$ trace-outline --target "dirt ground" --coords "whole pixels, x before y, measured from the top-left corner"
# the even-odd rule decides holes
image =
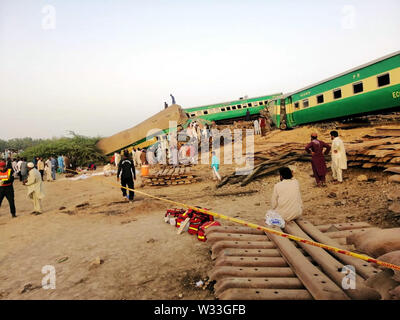
[[[26,196],[26,188],[18,180],[14,184],[18,218],[12,220],[6,199],[4,199],[0,212],[0,299],[192,299],[197,300],[214,299],[211,288],[204,289],[196,287],[195,282],[207,279],[208,271],[214,266],[210,256],[210,246],[187,233],[176,235],[176,228],[164,222],[163,217],[166,209],[174,206],[137,194],[133,204],[125,202],[118,187],[111,184],[117,182],[115,177],[96,176],[83,180],[72,181],[58,175],[56,182],[44,182],[46,197],[43,201],[44,213],[38,216],[31,215],[34,206]],[[380,227],[398,227],[399,220],[388,209],[390,204],[385,195],[400,186],[386,182],[388,175],[380,171],[349,168],[344,174],[343,185],[330,185],[331,175],[327,175],[328,187],[316,189],[310,163],[298,162],[293,164],[295,178],[299,180],[304,204],[304,216],[316,225],[331,223],[365,221]],[[208,208],[227,215],[262,224],[269,205],[273,186],[280,179],[276,173],[242,187],[238,185],[226,185],[219,189],[215,187],[211,171],[207,165],[196,165],[193,170],[202,180],[196,184],[161,187],[142,187],[137,190],[184,203]],[[308,142],[310,131],[318,131],[322,139],[329,143],[328,131],[314,130],[311,126],[288,131],[273,131],[266,137],[256,137],[256,144],[262,140],[274,142]],[[42,266],[53,265],[56,271],[56,289],[42,290]],[[344,141],[353,141],[370,132],[371,128],[341,131]],[[221,176],[232,173],[233,167],[221,164]],[[358,174],[365,174],[369,179],[365,182],[357,182]],[[255,191],[247,194],[225,195],[240,191]],[[233,225],[224,221],[219,221],[224,225]],[[99,258],[102,263],[94,263]]]

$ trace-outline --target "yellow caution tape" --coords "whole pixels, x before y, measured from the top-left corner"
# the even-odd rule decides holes
[[[395,270],[400,270],[400,266],[378,260],[368,256],[359,254],[346,250],[323,244],[307,239],[306,239],[289,234],[269,228],[255,224],[239,219],[231,217],[207,210],[170,200],[157,197],[143,192],[136,189],[132,189],[115,184],[111,182],[112,185],[127,189],[149,197],[176,205],[181,206],[206,214],[222,219],[237,223],[248,227],[264,231],[269,233],[274,234],[299,242],[311,245],[335,252],[347,255],[380,265]]]
[[[262,231],[280,236],[299,242],[311,245],[325,249],[331,251],[343,254],[357,258],[368,262],[375,263],[382,266],[396,270],[400,271],[400,266],[382,261],[373,258],[365,255],[354,253],[350,251],[323,244],[321,243],[299,237],[279,231],[269,228],[248,222],[243,220],[231,217],[207,210],[175,201],[157,197],[138,190],[137,189],[133,189],[112,183],[109,184],[144,195],[151,198],[170,203],[175,205],[184,207],[206,214],[225,220],[233,222],[252,228],[257,229]]]

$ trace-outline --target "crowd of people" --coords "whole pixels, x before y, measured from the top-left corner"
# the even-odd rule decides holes
[[[5,160],[0,160],[0,207],[4,198],[8,200],[10,208],[11,217],[16,217],[16,210],[14,196],[14,190],[13,185],[15,180],[19,179],[23,185],[27,187],[28,198],[32,200],[34,209],[31,213],[35,215],[38,215],[42,213],[41,199],[44,197],[43,185],[43,181],[51,182],[56,180],[56,173],[65,173],[67,168],[71,165],[68,157],[61,155],[57,157],[53,156],[47,158],[39,157],[35,157],[31,162],[27,162],[27,157],[17,157],[13,158],[9,157]]]
[[[132,202],[134,198],[134,181],[137,175],[136,170],[144,165],[152,165],[158,163],[166,164],[167,158],[170,164],[182,164],[194,163],[201,143],[209,143],[215,141],[212,128],[206,124],[201,125],[194,120],[185,130],[181,126],[176,134],[157,138],[157,142],[148,148],[133,148],[131,153],[125,149],[122,155],[116,152],[111,160],[117,168],[117,180],[121,182],[121,189],[123,197]],[[8,200],[12,217],[16,217],[16,213],[13,184],[15,179],[19,179],[28,189],[28,197],[32,200],[34,209],[33,214],[41,214],[42,210],[40,201],[44,197],[43,186],[43,181],[56,181],[56,172],[65,173],[71,165],[69,158],[61,155],[57,157],[53,156],[48,158],[36,157],[29,163],[25,157],[4,160],[0,160],[0,207],[4,197]],[[319,139],[316,133],[311,133],[311,140],[305,147],[305,151],[311,154],[311,166],[317,187],[325,187],[327,169],[325,157],[332,151],[331,157],[332,183],[343,183],[343,170],[347,169],[347,161],[345,147],[337,131],[330,131],[332,143],[329,144]],[[272,210],[279,215],[286,221],[294,220],[302,214],[303,207],[299,184],[288,167],[284,167],[279,170],[281,181],[274,186],[271,201]],[[211,165],[213,180],[221,180],[219,169],[220,163],[213,146]],[[263,135],[266,119],[261,117],[261,121],[254,120],[255,134]],[[95,170],[95,163],[90,163],[88,169]],[[185,138],[180,141],[179,135],[180,131],[184,133]],[[214,146],[219,147],[219,143]]]

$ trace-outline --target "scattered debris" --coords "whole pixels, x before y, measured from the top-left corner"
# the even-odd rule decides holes
[[[200,281],[196,282],[196,287],[200,287],[203,286],[204,282],[202,280],[198,280]]]
[[[89,270],[90,270],[97,267],[105,262],[104,261],[104,260],[99,257],[97,257],[90,263]]]
[[[393,182],[400,183],[400,175],[391,175],[393,176],[389,177],[388,181],[391,182]]]
[[[20,292],[20,294],[23,294],[30,291],[41,288],[41,286],[37,285],[33,285],[32,283],[29,283],[25,284],[23,288]]]
[[[66,261],[70,258],[67,256],[62,257],[57,259],[57,263],[61,263]]]
[[[360,175],[357,177],[357,181],[361,182],[366,181],[368,181],[368,177],[365,175]]]
[[[86,202],[76,205],[76,208],[80,208],[89,206],[90,205],[89,202]]]

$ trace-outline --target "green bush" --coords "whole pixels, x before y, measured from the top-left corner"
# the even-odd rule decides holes
[[[75,161],[77,166],[86,166],[90,163],[94,163],[98,165],[106,162],[106,158],[96,146],[96,143],[99,141],[100,137],[87,137],[75,134],[76,133],[71,132],[72,137],[53,138],[53,139],[44,140],[37,145],[28,148],[22,153],[21,157],[26,157],[28,161],[32,161],[34,157],[38,157],[48,158],[51,156],[57,157],[60,155],[66,155],[72,162]]]

